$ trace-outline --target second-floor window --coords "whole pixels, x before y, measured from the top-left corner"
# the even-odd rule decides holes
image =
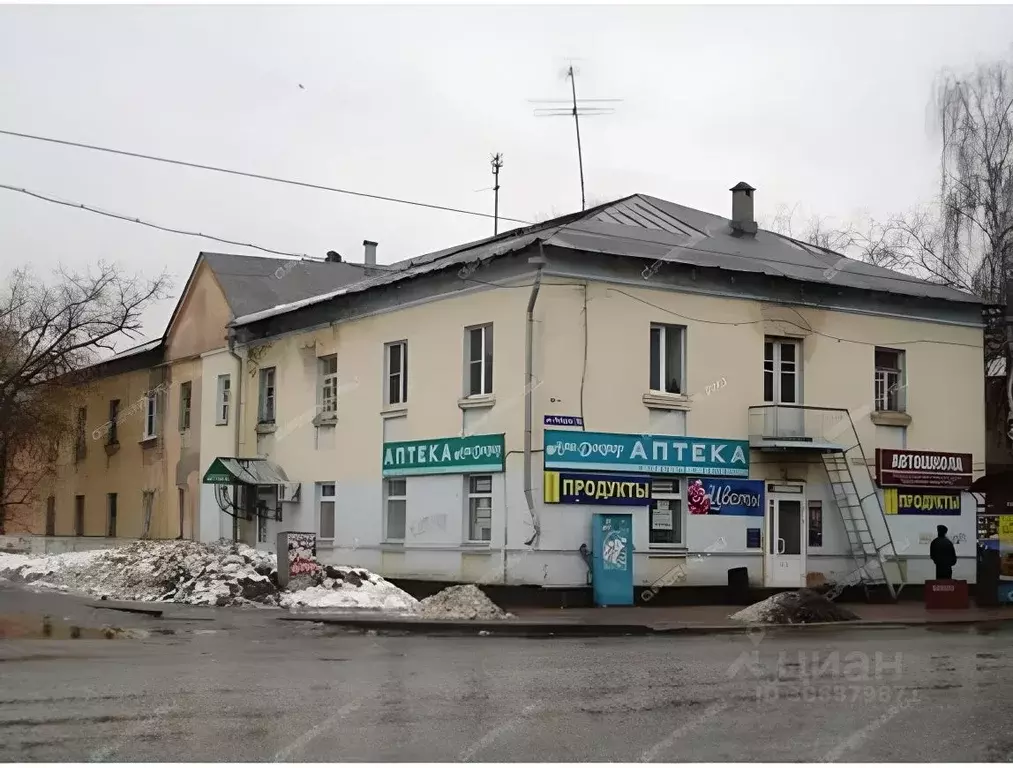
[[[261,369],[260,373],[259,414],[259,423],[274,423],[276,415],[276,387],[275,383],[276,375],[276,371],[274,367]]]
[[[118,445],[118,432],[117,428],[120,406],[120,400],[116,399],[109,402],[109,423],[107,435],[107,445]]]
[[[389,406],[396,405],[403,405],[407,403],[408,384],[407,355],[407,341],[392,342],[385,345],[385,405]]]
[[[87,408],[82,407],[77,409],[77,417],[75,439],[75,455],[77,461],[85,460],[87,447],[86,436]]]
[[[180,391],[179,432],[182,432],[190,429],[192,394],[192,382],[181,382]]]
[[[338,386],[337,363],[336,354],[318,358],[318,375],[319,379],[318,390],[318,402],[321,415],[336,416],[338,401]]]
[[[903,351],[880,348],[875,348],[875,364],[874,385],[875,407],[876,411],[904,411],[904,392],[903,369],[904,355]]]
[[[158,418],[158,391],[149,391],[146,396],[146,403],[144,429],[143,439],[149,439],[157,436]]]
[[[216,425],[227,425],[229,421],[229,413],[231,393],[231,378],[229,374],[225,374],[217,376],[216,417]]]
[[[652,324],[650,330],[650,390],[657,392],[683,394],[684,379],[683,372],[683,342],[685,330],[682,326],[658,324]]]
[[[799,342],[791,339],[779,339],[767,337],[764,344],[764,367],[763,372],[764,402],[776,404],[800,404],[800,367]]]
[[[493,393],[493,327],[491,323],[486,325],[468,328],[465,332],[466,360],[466,396],[488,395]]]

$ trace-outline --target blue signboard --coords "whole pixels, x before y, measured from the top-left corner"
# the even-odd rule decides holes
[[[643,476],[562,472],[546,471],[544,475],[544,502],[549,503],[603,505],[632,506],[647,506],[650,502],[651,478]]]
[[[605,513],[593,514],[593,531],[592,585],[596,606],[633,605],[632,518],[631,514]]]
[[[583,417],[576,416],[544,415],[543,422],[545,426],[553,426],[584,427]]]
[[[690,514],[704,514],[715,515],[764,517],[764,480],[722,479],[706,478],[689,480],[687,491],[687,508]]]
[[[690,474],[706,476],[749,477],[749,447],[747,441],[660,435],[626,434],[589,432],[571,432],[547,429],[544,433],[544,469],[565,469],[666,474]]]

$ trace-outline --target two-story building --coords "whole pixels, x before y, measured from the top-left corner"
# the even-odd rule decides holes
[[[975,503],[965,489],[983,468],[985,442],[981,305],[975,297],[757,229],[751,186],[733,187],[731,219],[641,195],[393,265],[387,273],[304,299],[238,315],[229,325],[238,438],[200,497],[201,538],[223,534],[220,506],[272,511],[238,523],[237,535],[271,548],[277,531],[315,531],[321,560],[364,566],[388,577],[577,587],[588,584],[592,512],[606,507],[631,513],[633,575],[639,587],[724,584],[730,568],[745,567],[753,584],[790,588],[824,579],[886,581],[891,587],[932,577],[927,547],[939,522],[948,526],[960,559],[954,577],[974,579]],[[241,497],[218,497],[230,482]]]

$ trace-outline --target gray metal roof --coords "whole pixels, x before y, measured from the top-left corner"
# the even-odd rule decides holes
[[[202,256],[218,279],[234,317],[246,315],[323,293],[336,288],[363,280],[365,273],[363,264],[272,258],[232,254],[202,252]]]
[[[980,305],[980,299],[970,294],[856,260],[761,229],[753,236],[735,236],[729,219],[642,194],[638,194],[585,211],[510,231],[492,238],[461,245],[388,265],[386,274],[340,286],[331,291],[306,296],[236,316],[235,325],[243,325],[339,297],[456,266],[473,265],[538,243],[578,251],[603,253],[669,263],[767,275],[811,283],[832,284],[854,289]]]

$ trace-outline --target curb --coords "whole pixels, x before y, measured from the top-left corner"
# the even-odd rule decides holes
[[[919,620],[862,620],[843,622],[823,622],[804,624],[681,625],[677,626],[659,626],[639,624],[611,624],[528,622],[514,620],[484,621],[424,619],[387,619],[331,614],[305,614],[301,615],[276,617],[278,621],[310,622],[378,632],[449,636],[556,637],[661,636],[683,635],[748,634],[759,629],[767,632],[794,631],[902,629],[930,629],[952,627],[975,627],[996,629],[1013,623],[1013,618],[960,618],[931,621]]]

